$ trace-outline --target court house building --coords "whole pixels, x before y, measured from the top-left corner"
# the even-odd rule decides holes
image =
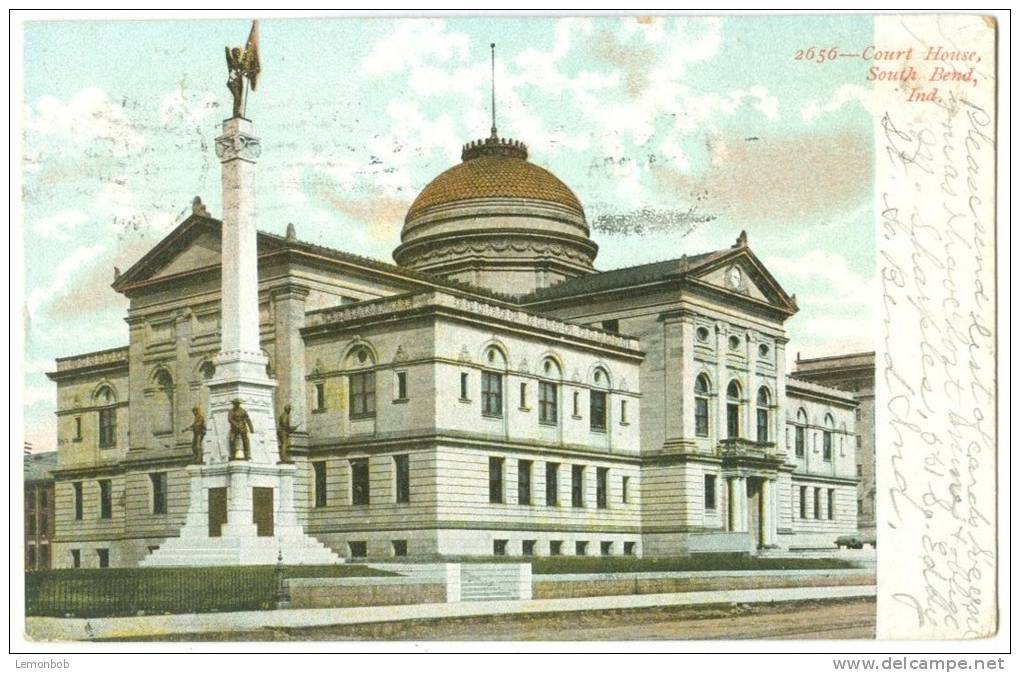
[[[855,399],[852,393],[788,377],[786,321],[798,310],[796,302],[756,257],[746,234],[734,230],[732,246],[631,267],[597,272],[596,253],[581,202],[568,185],[529,159],[526,145],[494,135],[464,146],[461,162],[438,176],[414,199],[391,264],[304,242],[286,222],[261,222],[257,239],[258,331],[267,374],[274,382],[272,419],[289,410],[289,427],[278,429],[294,466],[293,505],[305,533],[342,558],[591,555],[668,555],[720,551],[831,547],[837,535],[857,531]],[[192,433],[196,409],[210,419],[204,454],[214,452],[209,386],[219,363],[223,225],[196,201],[193,213],[112,284],[128,301],[128,342],[119,348],[59,358],[49,377],[57,383],[59,462],[55,469],[55,524],[51,544],[53,567],[136,566],[178,537],[194,501]],[[260,535],[272,533],[280,496],[252,513]],[[218,536],[225,515],[210,498],[207,535]]]

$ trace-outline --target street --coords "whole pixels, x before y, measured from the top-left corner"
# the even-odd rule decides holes
[[[456,618],[294,629],[264,629],[248,632],[184,634],[159,639],[177,641],[298,640],[343,641],[393,640],[404,641],[512,641],[536,641],[736,639],[872,639],[875,633],[875,600],[869,598],[756,604],[655,608],[544,614],[520,614],[485,617]]]

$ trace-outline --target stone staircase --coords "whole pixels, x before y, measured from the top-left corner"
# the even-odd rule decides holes
[[[318,540],[303,535],[280,538],[271,537],[248,539],[224,537],[215,538],[185,537],[171,538],[140,562],[140,567],[246,565],[273,565],[281,554],[285,565],[331,565],[343,563],[343,559]]]

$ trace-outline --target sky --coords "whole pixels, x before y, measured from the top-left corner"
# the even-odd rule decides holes
[[[578,195],[600,250],[595,267],[604,270],[728,247],[746,229],[751,248],[790,294],[796,294],[801,311],[788,322],[790,359],[873,349],[874,248],[872,123],[864,63],[852,58],[822,65],[794,60],[795,49],[826,45],[868,45],[873,21],[867,16],[731,17],[681,17],[358,19],[268,19],[260,21],[262,75],[246,109],[262,142],[255,197],[259,229],[283,234],[291,221],[300,239],[390,261],[407,208],[428,181],[458,161],[462,143],[489,135],[490,119],[490,42],[496,42],[496,115],[500,135],[527,143],[531,161],[550,169]],[[55,448],[56,387],[45,376],[57,357],[127,345],[126,300],[110,288],[115,268],[127,269],[186,217],[197,194],[216,218],[220,212],[220,176],[212,142],[230,111],[223,46],[243,46],[251,24],[243,20],[36,22],[24,24],[22,173],[25,255],[25,438],[39,450]]]

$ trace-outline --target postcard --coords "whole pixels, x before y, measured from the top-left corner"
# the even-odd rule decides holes
[[[27,16],[16,25],[21,62],[15,114],[20,175],[12,222],[24,276],[21,371],[24,450],[11,465],[25,507],[12,513],[13,635],[31,652],[109,648],[130,640],[162,644],[241,641],[477,642],[668,641],[675,652],[709,639],[841,641],[835,648],[885,640],[971,641],[996,636],[1003,603],[999,485],[1009,486],[999,448],[996,251],[997,29],[995,18],[977,15],[319,16],[191,14],[154,17]]]

